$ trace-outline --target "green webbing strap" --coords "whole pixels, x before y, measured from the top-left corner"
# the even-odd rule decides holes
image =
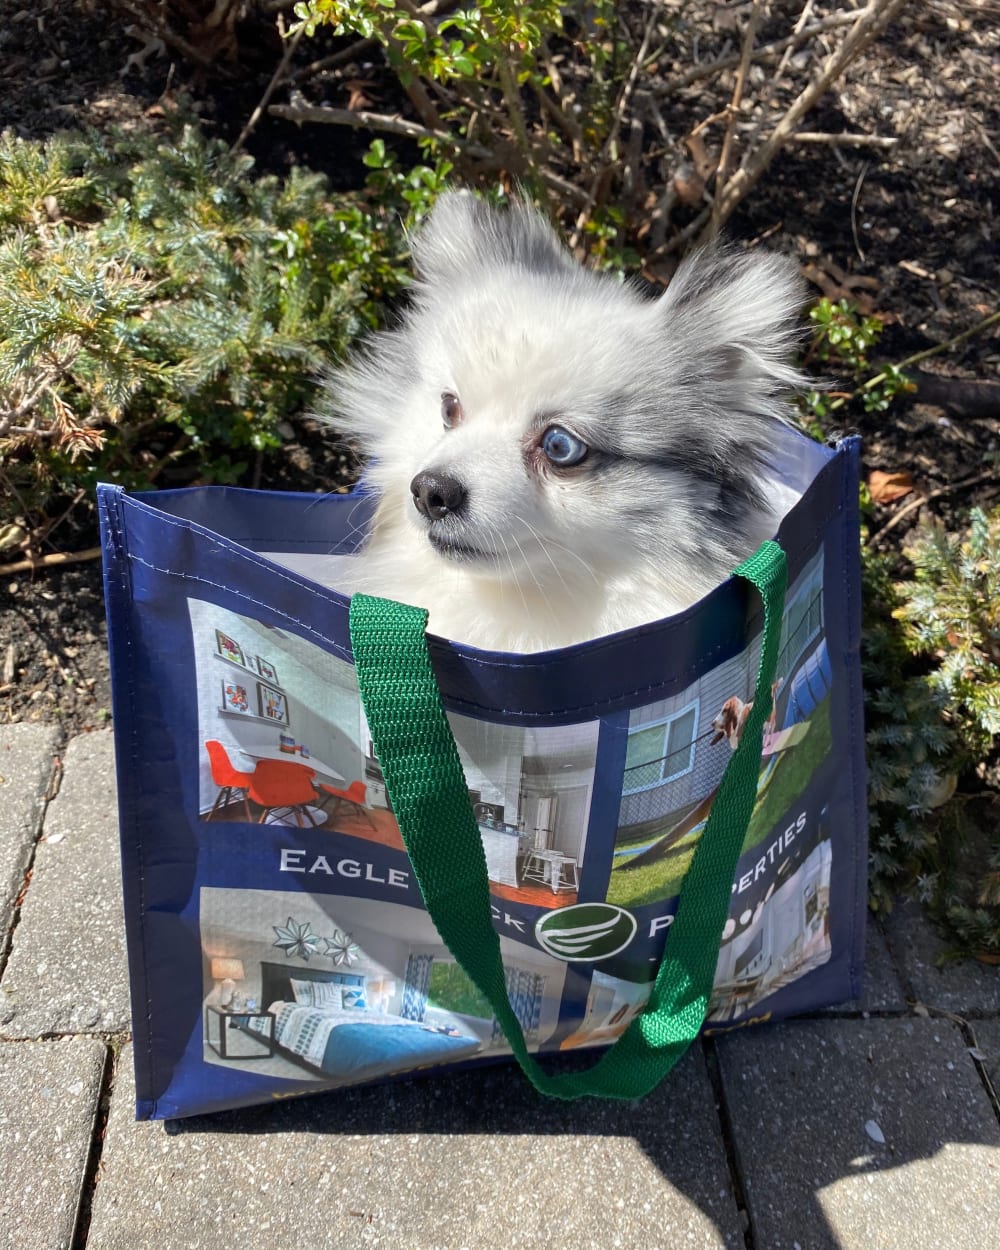
[[[568,1100],[586,1095],[633,1099],[654,1089],[699,1033],[708,1005],[737,862],[756,796],[764,723],[770,714],[787,572],[784,554],[774,542],[767,542],[734,572],[757,588],[764,603],[763,641],[752,710],[721,782],[708,821],[685,878],[661,965],[645,1010],[589,1071],[552,1076],[543,1071],[528,1051],[522,1030],[509,1002],[497,933],[493,926],[485,856],[456,747],[440,699],[425,640],[427,612],[387,600],[355,594],[350,609],[351,639],[363,705],[387,789],[428,913],[450,952],[490,1003],[518,1062],[540,1093]]]

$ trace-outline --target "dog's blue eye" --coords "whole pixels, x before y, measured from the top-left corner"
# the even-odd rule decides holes
[[[546,429],[540,441],[541,450],[552,464],[561,467],[569,467],[580,463],[586,456],[589,448],[584,442],[561,426],[553,425]]]

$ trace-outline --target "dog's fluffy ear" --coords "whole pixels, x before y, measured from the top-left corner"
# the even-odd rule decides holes
[[[417,272],[423,280],[452,279],[489,268],[517,268],[538,272],[549,272],[575,269],[575,263],[546,219],[525,205],[517,205],[507,209],[492,206],[468,192],[446,192],[439,197],[430,215],[411,241],[411,248]]]
[[[672,347],[686,363],[694,363],[718,389],[718,398],[726,404],[726,389],[732,389],[737,409],[749,406],[766,410],[775,392],[800,385],[800,376],[788,361],[800,338],[799,317],[806,298],[805,284],[793,259],[772,253],[744,253],[718,246],[697,252],[680,266],[668,288],[656,303],[656,311]]]

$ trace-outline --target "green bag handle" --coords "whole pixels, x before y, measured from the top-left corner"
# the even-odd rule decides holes
[[[392,601],[358,594],[351,599],[350,630],[361,698],[387,789],[426,908],[442,940],[490,1004],[518,1062],[536,1089],[546,1095],[568,1100],[584,1096],[631,1099],[647,1094],[664,1078],[698,1034],[706,1014],[736,866],[756,797],[764,724],[770,714],[787,575],[785,555],[776,543],[767,542],[733,572],[757,588],[764,604],[763,639],[752,710],[719,787],[710,815],[685,877],[661,965],[645,1009],[591,1068],[579,1073],[548,1075],[529,1053],[521,1027],[509,1002],[497,933],[493,925],[485,856],[456,746],[442,704],[430,660],[425,635],[428,612]]]

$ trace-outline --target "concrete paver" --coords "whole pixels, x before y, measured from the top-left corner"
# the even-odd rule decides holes
[[[68,1250],[71,1244],[90,1154],[107,1048],[97,1039],[75,1038],[44,1042],[0,1042],[0,1174],[5,1179],[0,1187],[0,1246],[18,1250]]]
[[[907,1004],[885,937],[877,925],[869,919],[866,932],[864,987],[861,998],[824,1009],[824,1014],[854,1014],[870,1012],[901,1012],[906,1010]]]
[[[110,730],[78,736],[69,743],[63,759],[64,772],[59,792],[46,811],[43,836],[37,848],[31,882],[24,900],[9,959],[0,982],[0,1037],[25,1038],[55,1033],[127,1030],[129,1023],[128,994],[121,895],[112,735]]]
[[[874,1248],[920,1246],[922,1250],[961,1250],[994,1244],[1000,1223],[1000,1128],[960,1031],[946,1019],[802,1020],[721,1039],[719,1052],[736,1153],[750,1213],[755,1244],[773,1250],[797,1246],[811,1250],[870,1250]]]
[[[335,1093],[176,1122],[170,1135],[161,1124],[132,1122],[130,1055],[117,1080],[86,1250],[132,1250],[147,1246],[184,1246],[186,1250],[217,1250],[221,1234],[228,1245],[266,1241],[289,1246],[499,1250],[559,1246],[582,1250],[641,1246],[648,1250],[743,1248],[712,1095],[700,1049],[694,1048],[659,1092],[639,1103],[557,1103],[539,1098],[510,1066],[445,1078]]]
[[[959,1014],[966,1012],[1000,1012],[1000,968],[973,961],[938,963],[949,947],[917,904],[910,901],[899,901],[885,923],[889,944],[902,975],[916,997],[924,1004]]]
[[[23,884],[44,803],[44,796],[53,770],[53,759],[59,732],[52,726],[23,723],[0,727],[0,810],[4,814],[0,824],[0,935],[7,933],[12,920],[14,904]]]

